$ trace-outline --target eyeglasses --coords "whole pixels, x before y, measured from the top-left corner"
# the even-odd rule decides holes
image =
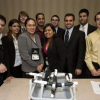
[[[59,21],[57,20],[51,19],[53,20],[51,21]]]
[[[100,18],[97,18],[96,21],[100,21]]]

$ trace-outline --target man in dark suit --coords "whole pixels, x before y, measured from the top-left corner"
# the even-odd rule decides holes
[[[57,36],[59,37],[59,34],[63,32],[65,30],[63,29],[58,26],[59,24],[60,19],[58,15],[53,15],[51,18],[51,23],[55,28]]]
[[[79,12],[79,18],[80,24],[76,26],[77,29],[85,32],[85,37],[86,39],[87,35],[96,30],[96,27],[89,24],[88,21],[89,15],[89,11],[86,9],[81,9]]]
[[[76,26],[75,25],[76,29],[86,32],[85,33],[85,37],[86,39],[88,35],[97,29],[96,27],[89,24],[88,21],[89,15],[89,11],[86,9],[81,9],[79,12],[79,18],[80,24]],[[85,62],[84,60],[83,76],[84,78],[88,78],[89,74],[88,76],[89,72],[89,71]]]
[[[81,76],[83,66],[85,55],[86,44],[85,43],[85,33],[76,29],[74,26],[75,20],[75,16],[73,14],[69,13],[67,14],[66,14],[64,18],[65,26],[66,28],[64,33],[60,34],[60,38],[62,38],[64,40],[66,53],[66,62],[64,70],[65,73],[72,73],[74,79],[75,78],[80,78]]]
[[[2,84],[5,76],[5,73],[7,70],[6,66],[4,65],[3,54],[2,42],[1,39],[3,34],[1,33],[4,28],[4,27],[6,23],[6,18],[4,16],[0,15],[0,86]]]

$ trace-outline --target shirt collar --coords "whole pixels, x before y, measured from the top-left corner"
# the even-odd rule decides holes
[[[88,26],[88,23],[84,25],[85,28],[89,27]],[[80,25],[81,29],[83,26],[81,23]]]
[[[65,32],[69,31],[69,34],[71,34],[73,30],[74,26],[72,28],[68,29],[65,30]]]

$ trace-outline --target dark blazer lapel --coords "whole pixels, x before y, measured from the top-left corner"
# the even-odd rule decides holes
[[[76,34],[76,29],[74,28],[71,35],[69,42],[70,43],[73,39]]]
[[[88,26],[87,35],[90,33],[91,29],[91,27],[89,23]]]

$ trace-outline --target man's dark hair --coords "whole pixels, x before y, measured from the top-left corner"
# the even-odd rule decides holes
[[[4,21],[5,25],[6,23],[6,18],[2,15],[0,15],[0,19]]]
[[[64,21],[67,16],[72,16],[74,21],[75,19],[75,18],[74,14],[70,13],[67,13],[64,17]]]
[[[96,23],[96,16],[99,15],[100,15],[100,12],[99,12],[95,15],[94,19]]]
[[[53,17],[57,17],[59,22],[60,20],[60,19],[58,15],[53,15],[51,18],[51,22]]]
[[[86,9],[81,9],[79,12],[79,16],[81,12],[82,13],[86,13],[88,17],[89,15],[89,11]]]
[[[45,18],[43,13],[37,13],[36,16],[36,21],[38,17],[38,15],[43,15],[44,19]]]

